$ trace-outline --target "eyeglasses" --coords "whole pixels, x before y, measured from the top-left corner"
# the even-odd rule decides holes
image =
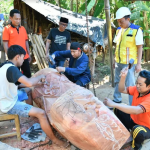
[[[64,24],[60,22],[59,24],[62,26],[67,27],[68,25],[69,24]]]

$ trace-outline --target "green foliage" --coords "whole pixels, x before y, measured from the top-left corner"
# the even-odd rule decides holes
[[[87,12],[88,12],[92,9],[95,4],[96,0],[93,0],[89,1],[89,2],[87,6]],[[86,10],[84,8],[83,14],[86,14]],[[84,3],[84,5],[85,5],[85,4]]]
[[[7,19],[9,18],[9,13],[12,8],[13,10],[13,0],[4,0],[0,1],[0,13],[3,13],[4,14],[4,18]]]
[[[98,17],[101,12],[103,11],[104,7],[104,1],[102,0],[100,0],[97,4],[95,8],[94,15],[94,17]]]

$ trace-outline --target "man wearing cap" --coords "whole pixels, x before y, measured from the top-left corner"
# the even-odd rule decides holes
[[[68,50],[70,49],[71,37],[69,32],[65,30],[68,24],[68,19],[63,17],[60,18],[59,26],[60,27],[51,29],[47,39],[46,46],[46,57],[49,57],[49,46],[50,48],[50,55],[51,55],[56,51],[61,51]],[[64,66],[65,59],[63,58],[61,59],[56,59],[55,62],[56,60],[56,65],[51,65],[49,62],[49,67],[54,68],[57,66]],[[50,46],[51,43],[51,48]]]
[[[87,55],[81,50],[80,45],[78,42],[73,42],[71,45],[71,50],[61,51],[57,51],[52,54],[53,59],[62,58],[70,58],[69,65],[69,67],[56,67],[57,71],[66,75],[69,80],[77,84],[77,85],[84,86],[91,81],[91,76],[88,64],[89,64],[89,60]]]
[[[129,62],[130,58],[134,59],[134,64],[132,68],[130,69],[129,69],[125,83],[127,87],[136,85],[135,84],[135,80],[134,73],[136,70],[136,74],[137,73],[141,71],[141,64],[142,52],[143,38],[143,34],[140,26],[135,25],[131,23],[130,22],[130,17],[131,13],[129,9],[126,7],[122,7],[118,9],[116,13],[116,17],[119,27],[117,28],[116,35],[113,42],[116,43],[115,57],[114,61],[115,71],[115,84],[114,99],[113,101],[117,103],[121,103],[122,99],[121,94],[118,89],[118,84],[120,80],[120,73],[123,68],[128,66]],[[133,96],[129,95],[129,103],[131,106]]]

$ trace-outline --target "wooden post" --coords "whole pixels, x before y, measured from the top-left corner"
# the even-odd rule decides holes
[[[18,115],[15,115],[15,123],[17,135],[17,138],[20,142],[21,140],[20,128],[20,124],[19,117]]]
[[[1,53],[0,63],[2,63],[6,61],[5,51],[4,50],[2,37],[2,33],[1,32],[0,39],[0,45],[1,49],[0,53]]]
[[[149,30],[149,28],[147,20],[147,15],[146,11],[143,12],[144,18],[144,25],[146,30]],[[150,60],[150,48],[146,50],[145,51],[145,58],[144,58],[146,62]],[[150,42],[149,38],[146,38],[145,41],[146,47],[150,47],[150,43],[148,42]],[[145,33],[144,32],[145,36],[149,36],[149,33]]]
[[[35,20],[35,26],[34,33],[37,33],[38,26],[38,22],[39,21]]]
[[[34,23],[35,25],[34,16],[34,9],[32,9],[32,18],[33,16],[32,21],[32,25],[33,31],[34,33],[34,25],[35,27]]]
[[[28,34],[28,32],[27,19],[26,9],[26,5],[23,1],[22,3],[23,13],[23,20],[24,26]]]
[[[108,39],[109,53],[110,57],[110,61],[111,75],[112,87],[114,87],[114,75],[113,60],[113,56],[112,41],[112,37],[111,28],[110,13],[110,9],[109,0],[104,0],[105,8],[106,21],[107,27]]]

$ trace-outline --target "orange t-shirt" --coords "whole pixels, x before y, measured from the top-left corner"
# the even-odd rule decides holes
[[[28,39],[28,38],[25,28],[22,26],[21,25],[17,31],[17,28],[16,28],[11,25],[7,25],[4,29],[3,32],[3,41],[8,41],[8,47],[10,47],[12,45],[18,45],[22,47],[23,47],[26,52],[26,54],[24,58],[25,59],[29,58],[29,55],[26,48],[26,42]]]
[[[150,130],[150,91],[144,95],[143,96],[139,96],[139,92],[137,90],[136,86],[131,86],[129,87],[128,88],[128,93],[131,95],[133,95],[132,106],[139,106],[143,109],[143,113],[135,115],[136,114],[130,114],[130,115],[132,119],[136,124],[145,126],[149,128]]]

